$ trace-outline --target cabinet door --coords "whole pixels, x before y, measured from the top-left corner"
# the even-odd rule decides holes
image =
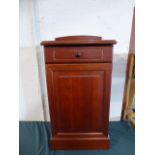
[[[74,135],[78,135],[79,133],[83,135],[95,135],[100,134],[98,135],[108,136],[109,107],[110,97],[111,70],[111,63],[98,63],[96,64],[46,64],[47,81],[50,112],[51,119],[52,125],[52,132],[53,136],[62,135],[62,136],[71,134]]]

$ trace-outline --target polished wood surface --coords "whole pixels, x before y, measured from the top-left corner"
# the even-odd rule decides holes
[[[102,40],[102,38],[98,36],[63,36],[65,37],[59,37],[54,39],[57,41],[73,41],[77,40],[79,43],[79,39],[81,41],[86,41],[87,43],[88,39],[90,42],[90,40],[94,41],[98,40]]]
[[[66,36],[68,37],[64,37],[56,38],[55,41],[43,41],[42,40],[41,45],[48,46],[62,46],[66,45],[68,46],[79,45],[77,46],[84,45],[109,45],[116,44],[116,41],[114,40],[102,40],[102,38],[101,37],[93,36]]]
[[[77,62],[112,62],[112,52],[109,51],[112,51],[112,46],[88,46],[78,47],[80,46],[68,47],[64,46],[62,47],[45,47],[45,59],[46,63],[50,63],[61,62],[59,63],[66,62],[70,63]]]
[[[71,38],[77,42],[79,38],[79,45],[73,46],[71,47],[67,44],[64,46],[45,46],[45,50],[46,73],[48,94],[50,114],[52,130],[52,134],[50,142],[52,150],[53,149],[108,149],[110,144],[110,139],[108,135],[109,112],[110,102],[111,77],[112,69],[112,44],[108,45],[96,46],[81,46],[80,41],[81,43],[82,37],[85,43],[87,39],[89,43],[89,38],[92,40],[100,40],[100,37],[88,37],[79,36],[75,37],[62,37],[59,39],[62,43],[63,39],[71,42]],[[80,57],[76,57],[77,51],[80,52]]]

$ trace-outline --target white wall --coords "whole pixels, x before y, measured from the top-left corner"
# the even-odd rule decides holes
[[[19,114],[20,120],[44,120],[43,115],[43,111],[41,99],[40,85],[38,75],[38,67],[37,62],[36,51],[34,41],[33,29],[32,24],[32,6],[30,2],[31,1],[28,1],[24,0],[20,1],[20,51],[19,55],[20,59],[19,64],[20,68],[19,69],[19,79],[20,79],[19,83],[20,99],[19,97],[20,107],[20,112]]]
[[[54,37],[69,35],[96,35],[101,36],[106,39],[116,39],[118,43],[117,44],[114,49],[114,64],[113,68],[112,91],[111,99],[110,118],[112,120],[119,120],[121,111],[123,92],[125,76],[125,69],[127,54],[129,46],[130,35],[133,11],[134,4],[134,0],[77,0],[64,0],[66,1],[58,0],[36,0],[30,1],[24,0],[20,0],[20,69],[20,116],[20,120],[49,120],[49,116],[44,72],[43,59],[43,50],[39,44],[42,40],[50,40],[56,38]]]

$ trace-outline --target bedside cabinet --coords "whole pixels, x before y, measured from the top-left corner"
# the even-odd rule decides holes
[[[111,81],[112,65],[112,58],[113,44],[116,44],[115,40],[104,40],[100,37],[94,36],[68,36],[64,37],[56,38],[55,41],[46,41],[40,42],[44,47],[46,74],[48,95],[50,115],[51,120],[52,134],[50,140],[50,145],[52,150],[91,149],[109,149],[110,139],[108,135],[109,112],[110,100]]]

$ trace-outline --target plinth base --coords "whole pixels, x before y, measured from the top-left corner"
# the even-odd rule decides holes
[[[83,137],[85,138],[81,137],[80,138],[76,137],[76,138],[71,137],[67,138],[69,137],[62,138],[58,137],[51,137],[50,142],[50,146],[52,150],[82,150],[87,149],[85,150],[96,149],[105,149],[103,150],[109,149],[110,144],[110,140],[109,136],[107,137]]]

